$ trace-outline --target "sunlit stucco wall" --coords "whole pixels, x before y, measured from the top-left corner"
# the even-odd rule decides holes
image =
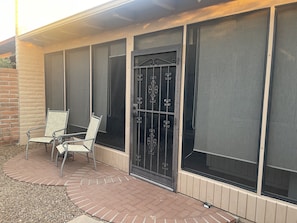
[[[26,133],[29,128],[40,126],[45,124],[45,108],[44,75],[44,71],[43,52],[42,48],[26,42],[21,41],[16,38],[16,51],[17,69],[19,73],[19,111],[20,115],[19,119],[20,123],[20,144],[25,144],[27,141]]]

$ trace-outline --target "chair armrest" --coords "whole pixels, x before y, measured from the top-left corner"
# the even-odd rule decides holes
[[[56,133],[61,131],[65,131],[67,129],[65,128],[61,129],[60,129],[53,132],[53,135],[52,133],[53,138],[57,139],[59,136],[56,136]],[[65,135],[64,133],[63,135]]]
[[[34,128],[29,129],[26,134],[28,138],[29,140],[30,138],[30,136],[31,132],[39,129],[45,128],[45,125],[44,125],[42,126],[41,126]]]
[[[76,133],[64,134],[57,137],[57,138],[60,144],[61,142],[62,144],[62,142],[65,138],[69,138],[75,136],[81,135],[85,135],[87,133],[85,132],[80,132]]]
[[[66,141],[62,143],[62,145],[66,152],[68,150],[67,146],[69,145],[67,144],[72,144],[79,143],[83,142],[90,141],[94,140],[94,138],[90,139],[88,139],[74,140]]]
[[[84,135],[88,132],[80,132],[76,133],[72,133],[60,135],[59,138],[61,137],[62,138],[76,136],[80,135]]]

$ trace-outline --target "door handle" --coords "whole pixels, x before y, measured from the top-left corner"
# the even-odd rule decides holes
[[[132,107],[132,113],[134,117],[137,117],[138,115],[138,104],[133,104]]]

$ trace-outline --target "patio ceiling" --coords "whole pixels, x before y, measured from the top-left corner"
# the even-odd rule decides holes
[[[98,34],[99,33],[108,30],[127,26],[133,24],[141,23],[178,13],[189,10],[206,7],[212,5],[221,3],[231,0],[116,0],[83,12],[59,21],[21,35],[18,37],[22,40],[27,41],[40,46],[44,46],[71,39],[79,38],[88,35]]]
[[[10,38],[4,41],[0,42],[0,58],[2,54],[3,55],[14,54],[15,52],[15,38],[13,37],[11,38]]]

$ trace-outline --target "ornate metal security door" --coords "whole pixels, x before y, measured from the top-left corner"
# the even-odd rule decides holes
[[[180,52],[177,48],[168,48],[156,51],[144,51],[134,52],[132,57],[133,69],[134,87],[133,91],[134,99],[132,108],[133,112],[133,134],[131,160],[131,173],[147,180],[166,187],[175,190],[175,180],[177,172],[177,143],[174,142],[177,138],[176,117],[176,102],[178,98],[178,90],[176,86],[179,81],[179,64],[178,64]]]

